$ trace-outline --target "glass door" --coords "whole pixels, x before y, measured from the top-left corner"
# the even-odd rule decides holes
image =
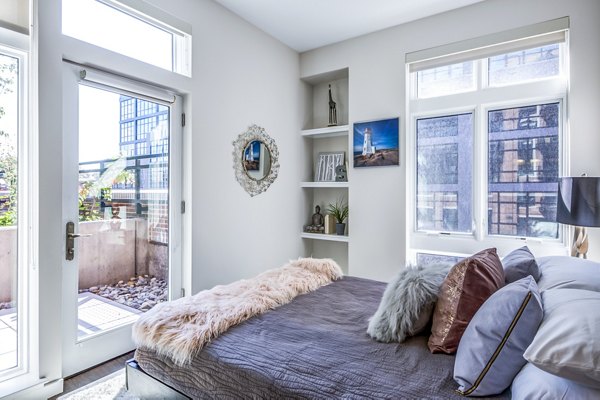
[[[80,67],[65,63],[64,90],[63,214],[65,225],[65,257],[63,273],[63,376],[67,376],[133,349],[131,326],[139,317],[157,304],[179,296],[181,291],[180,252],[181,129],[179,122],[181,99],[171,95],[173,101],[165,101],[143,93],[148,89],[140,85],[139,95],[130,82],[111,75],[107,81],[116,86],[85,79],[87,73]]]

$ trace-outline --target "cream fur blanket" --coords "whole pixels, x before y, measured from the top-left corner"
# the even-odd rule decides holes
[[[298,295],[313,291],[340,278],[343,274],[339,266],[331,259],[300,258],[282,267],[266,271],[251,279],[242,280],[226,285],[217,286],[209,290],[202,291],[193,296],[158,304],[154,308],[142,315],[133,327],[133,338],[137,346],[151,349],[174,360],[179,366],[188,363],[194,355],[208,343],[229,328],[254,316],[288,303]]]

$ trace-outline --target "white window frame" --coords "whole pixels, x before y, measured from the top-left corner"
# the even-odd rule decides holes
[[[116,10],[172,35],[171,72],[188,77],[192,76],[192,30],[191,25],[142,0],[95,0],[101,3]],[[64,34],[75,39],[80,40],[79,38]],[[92,46],[97,46],[92,43],[84,42]],[[141,60],[138,60],[140,62],[147,63]],[[155,66],[157,69],[162,67]]]
[[[0,27],[0,52],[19,60],[18,93],[19,110],[17,139],[18,143],[17,155],[18,159],[18,224],[17,267],[19,271],[17,282],[17,304],[18,310],[17,341],[17,366],[0,373],[0,397],[39,382],[39,372],[38,345],[39,341],[38,304],[38,249],[37,245],[38,229],[37,198],[37,139],[31,126],[32,116],[30,112],[31,84],[31,73],[29,63],[29,39],[27,35]]]
[[[407,136],[407,205],[406,214],[408,238],[407,247],[407,257],[409,261],[416,262],[416,254],[420,252],[442,254],[471,254],[484,248],[497,247],[499,254],[505,254],[515,248],[526,245],[535,253],[547,255],[552,254],[566,254],[566,240],[569,236],[569,228],[559,224],[558,238],[523,238],[514,236],[488,235],[487,219],[488,193],[488,112],[497,109],[558,102],[560,109],[559,132],[559,176],[565,176],[569,173],[567,111],[568,77],[568,40],[560,44],[561,62],[559,75],[512,84],[493,86],[488,85],[487,57],[475,60],[474,70],[477,75],[475,91],[463,92],[435,97],[417,98],[417,72],[412,72],[409,63],[406,68],[407,80],[407,116],[406,122]],[[459,114],[473,111],[473,195],[472,202],[473,229],[471,233],[432,231],[417,230],[417,139],[416,124],[418,119]]]

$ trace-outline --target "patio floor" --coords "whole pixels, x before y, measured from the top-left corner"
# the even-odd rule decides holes
[[[78,340],[94,334],[126,324],[131,323],[137,320],[142,311],[112,301],[92,293],[87,292],[78,294]],[[11,309],[0,310],[0,372],[13,367],[17,366],[17,311],[13,308]]]

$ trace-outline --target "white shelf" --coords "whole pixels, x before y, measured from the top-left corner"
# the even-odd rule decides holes
[[[340,126],[336,126],[321,128],[302,130],[301,135],[308,138],[322,138],[343,136],[347,136],[349,133],[349,125],[342,125]]]
[[[349,186],[349,182],[314,182],[310,181],[312,182],[301,182],[301,187],[304,188],[348,188]]]
[[[342,242],[346,242],[346,244],[349,240],[349,236],[345,235],[328,234],[324,234],[312,233],[303,232],[302,234],[301,232],[301,237],[307,239],[320,240],[331,241]]]

